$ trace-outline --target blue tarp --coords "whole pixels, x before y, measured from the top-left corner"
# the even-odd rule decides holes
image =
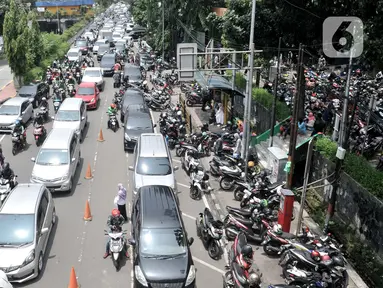
[[[75,6],[88,5],[92,5],[96,2],[93,0],[77,0],[72,1],[41,1],[35,2],[35,6],[38,7],[54,7],[59,6],[57,7],[70,6]]]

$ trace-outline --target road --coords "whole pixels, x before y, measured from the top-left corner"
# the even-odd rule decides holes
[[[9,67],[7,62],[5,59],[1,59],[3,60],[0,60],[0,89],[1,89],[11,81],[13,80],[13,78],[10,67]]]
[[[77,185],[71,194],[55,193],[54,197],[57,214],[57,223],[51,235],[45,259],[46,266],[40,278],[14,287],[46,288],[55,287],[64,287],[68,284],[71,266],[75,268],[79,284],[82,288],[93,287],[130,287],[132,283],[132,265],[130,261],[117,273],[114,268],[110,258],[103,259],[106,238],[103,231],[106,227],[105,223],[110,212],[114,207],[113,200],[117,190],[117,184],[121,182],[126,186],[130,196],[132,193],[131,184],[131,172],[128,172],[128,166],[133,164],[132,154],[125,153],[123,149],[123,131],[113,132],[107,129],[107,123],[106,110],[112,99],[114,92],[111,78],[106,78],[105,90],[101,94],[101,104],[98,110],[88,112],[89,127],[81,149],[82,158],[75,181]],[[208,204],[207,200],[195,202],[189,198],[188,178],[181,168],[176,174],[179,188],[179,199],[184,221],[189,237],[194,237],[195,241],[191,248],[197,270],[197,286],[202,287],[220,287],[222,283],[222,275],[225,264],[224,260],[215,261],[210,259],[201,242],[196,236],[195,218]],[[29,158],[37,156],[38,150],[33,141],[33,130],[30,124],[27,130],[27,140],[29,144],[26,150],[15,156],[11,154],[11,140],[9,135],[0,136],[0,140],[6,159],[17,174],[19,183],[29,182],[30,175],[34,163]],[[86,200],[89,200],[94,221],[88,222],[83,221],[84,209]],[[88,181],[84,178],[88,164],[92,167],[93,179]],[[105,142],[97,142],[99,130],[103,130]],[[180,165],[179,159],[174,157],[174,165]],[[45,128],[51,129],[52,123],[48,123]],[[154,112],[153,117],[157,119],[159,113]],[[130,225],[126,224],[126,229],[130,230]]]

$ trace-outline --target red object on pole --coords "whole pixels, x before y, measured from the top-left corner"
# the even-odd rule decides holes
[[[283,232],[289,233],[290,231],[291,221],[293,214],[294,203],[294,199],[295,195],[294,194],[291,190],[286,189],[282,189],[280,190],[281,194],[280,196],[281,198],[280,205],[278,213],[278,222],[282,227]]]

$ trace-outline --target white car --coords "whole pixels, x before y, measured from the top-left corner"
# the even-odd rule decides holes
[[[16,120],[20,120],[24,124],[28,123],[28,122],[33,116],[33,109],[31,101],[27,98],[19,97],[13,97],[4,102],[0,107],[0,132],[8,133],[12,131],[15,125]]]
[[[102,69],[99,67],[87,67],[84,72],[83,74],[82,81],[80,82],[91,83],[96,83],[97,86],[100,91],[103,91],[105,87],[105,82],[103,78],[103,76]]]
[[[89,38],[90,41],[94,41],[95,40],[95,36],[93,32],[87,31],[89,32],[85,32],[83,35],[84,38]]]
[[[108,42],[108,40],[106,39],[98,39],[94,44],[93,49],[93,53],[94,55],[97,54],[99,49],[100,45],[107,44]]]

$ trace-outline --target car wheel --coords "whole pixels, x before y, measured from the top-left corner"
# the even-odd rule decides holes
[[[73,177],[71,177],[70,184],[70,186],[68,190],[68,193],[71,193],[73,189]]]
[[[44,253],[40,252],[38,260],[38,274],[40,274],[43,269],[44,265],[44,259],[43,254]]]
[[[52,225],[53,227],[56,223],[56,212],[54,207],[52,214]]]
[[[77,167],[79,167],[81,159],[81,152],[79,152],[79,157],[78,155],[79,159],[78,157]]]

